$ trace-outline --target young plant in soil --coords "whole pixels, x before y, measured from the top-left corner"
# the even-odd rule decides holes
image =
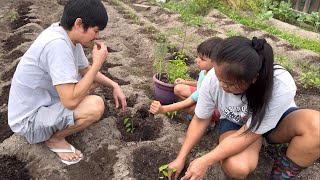
[[[13,22],[17,20],[18,19],[18,15],[17,11],[13,9],[13,10],[10,11],[8,16],[9,16],[10,23],[11,22]]]
[[[168,177],[168,164],[164,165],[163,165],[159,167],[159,174],[158,175],[159,179],[169,178]],[[172,173],[175,173],[176,172],[176,168],[175,167],[172,171]]]
[[[177,115],[177,111],[172,111],[174,112],[166,112],[165,114],[168,118],[172,119]]]
[[[134,129],[133,122],[132,118],[125,118],[123,122],[125,128],[127,133],[133,133],[135,128]]]

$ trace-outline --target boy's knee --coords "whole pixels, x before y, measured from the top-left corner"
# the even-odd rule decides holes
[[[224,171],[227,175],[228,177],[236,179],[245,179],[251,172],[252,171],[248,164],[243,164],[245,163],[241,162],[233,160],[228,160],[223,163],[222,162],[222,167]]]
[[[178,96],[181,95],[184,88],[183,89],[183,85],[179,84],[178,84],[174,86],[174,94]]]

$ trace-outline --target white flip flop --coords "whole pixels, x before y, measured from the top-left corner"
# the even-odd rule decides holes
[[[71,149],[49,149],[53,152],[58,153],[76,153],[76,149],[71,145],[70,144]],[[58,157],[60,160],[62,162],[67,165],[70,165],[75,164],[82,160],[83,156],[82,152],[80,155],[81,157],[77,159],[73,160],[64,160]]]

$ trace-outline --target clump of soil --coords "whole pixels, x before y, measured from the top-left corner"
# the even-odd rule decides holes
[[[236,24],[232,21],[224,21],[224,24],[222,25],[229,25]]]
[[[283,44],[278,47],[282,47],[287,51],[296,51],[300,49],[300,48],[292,46],[292,45],[287,44]]]
[[[116,82],[121,86],[122,85],[127,85],[131,83],[129,81],[125,81],[116,77],[112,76],[107,70],[108,69],[101,69],[101,72],[106,76]]]
[[[32,40],[23,38],[23,34],[26,32],[20,32],[22,33],[15,34],[9,37],[5,40],[3,40],[4,45],[3,46],[4,50],[8,52],[12,50],[21,44],[25,42],[31,41]]]
[[[0,98],[0,105],[1,107],[4,103],[5,104],[7,105],[8,103],[9,93],[11,85],[12,84],[7,85],[2,87],[2,92]]]
[[[217,35],[219,32],[212,29],[203,28],[199,28],[196,32],[198,34],[202,36],[204,36],[208,37]]]
[[[94,179],[112,179],[113,175],[114,175],[113,168],[114,165],[117,160],[117,158],[114,151],[108,149],[108,145],[105,145],[94,153],[90,158],[90,160],[88,161],[83,160],[76,164],[71,166],[67,166],[67,168],[69,175],[72,179],[92,179],[94,176]]]
[[[135,178],[141,180],[148,180],[152,179],[154,180],[159,179],[159,172],[158,170],[161,166],[169,163],[176,158],[178,150],[173,150],[170,148],[164,148],[157,146],[149,146],[147,147],[143,147],[134,151],[133,154],[133,162],[134,170],[133,168],[134,176]],[[186,164],[185,168],[178,179],[180,179],[185,173],[185,171],[188,166]]]
[[[24,53],[22,51],[18,50],[14,50],[12,53],[4,57],[6,58],[5,61],[9,63],[11,63],[10,59],[11,60],[14,60],[22,56],[23,56]]]
[[[122,140],[127,142],[136,141],[143,141],[154,140],[159,137],[159,133],[160,133],[163,126],[162,119],[156,119],[150,114],[149,116],[148,108],[146,107],[141,107],[143,108],[139,109],[135,115],[120,115],[118,118],[117,123],[117,127],[120,132],[121,132],[122,136]],[[124,119],[127,119],[125,118],[129,118],[129,122],[133,124],[134,129],[132,133],[127,131],[124,124]]]
[[[130,98],[127,98],[126,103],[127,101],[127,106],[130,107],[134,107],[134,106],[136,103],[137,97],[138,99],[138,94],[132,94],[128,97]]]
[[[0,127],[1,131],[0,132],[0,143],[1,143],[6,139],[12,135],[13,133],[10,128],[8,124],[8,118],[7,111],[4,111],[0,113]]]
[[[10,79],[12,79],[16,69],[17,65],[18,64],[15,65],[12,67],[6,72],[5,72],[1,78],[1,80],[5,82],[10,81],[12,80]]]
[[[26,163],[19,160],[14,156],[9,156],[3,155],[1,156],[0,157],[0,179],[6,180],[11,179],[27,180],[31,179],[28,169],[26,167]]]
[[[265,34],[260,37],[265,38],[269,38],[275,42],[279,42],[280,40],[280,39],[270,34]]]
[[[241,28],[245,30],[247,32],[252,32],[257,30],[258,29],[246,26],[241,26]]]

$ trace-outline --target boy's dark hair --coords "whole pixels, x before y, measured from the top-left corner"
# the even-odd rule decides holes
[[[273,84],[273,74],[274,70],[273,66],[274,62],[272,47],[267,43],[265,39],[258,39],[254,37],[251,41],[247,38],[238,36],[239,37],[231,37],[226,39],[222,42],[220,51],[218,52],[218,56],[216,61],[218,65],[224,64],[222,77],[235,81],[240,87],[242,83],[246,83],[251,84],[245,93],[248,105],[248,109],[252,114],[252,118],[250,126],[244,133],[251,132],[259,127],[265,115],[265,111],[267,107],[272,94]],[[252,83],[255,78],[257,78],[255,82]]]
[[[106,26],[108,21],[108,17],[107,12],[104,6],[100,0],[69,0],[64,8],[63,14],[61,19],[60,24],[63,28],[67,30],[71,30],[73,26],[75,21],[77,18],[81,18],[84,25],[84,30],[86,30],[90,27],[93,27],[98,26],[99,30],[103,30]]]
[[[214,37],[210,38],[201,43],[197,48],[197,51],[198,55],[203,56],[205,56],[211,59],[212,61],[216,59],[217,58],[217,54],[220,48],[220,45],[223,40],[222,38],[217,37]]]

